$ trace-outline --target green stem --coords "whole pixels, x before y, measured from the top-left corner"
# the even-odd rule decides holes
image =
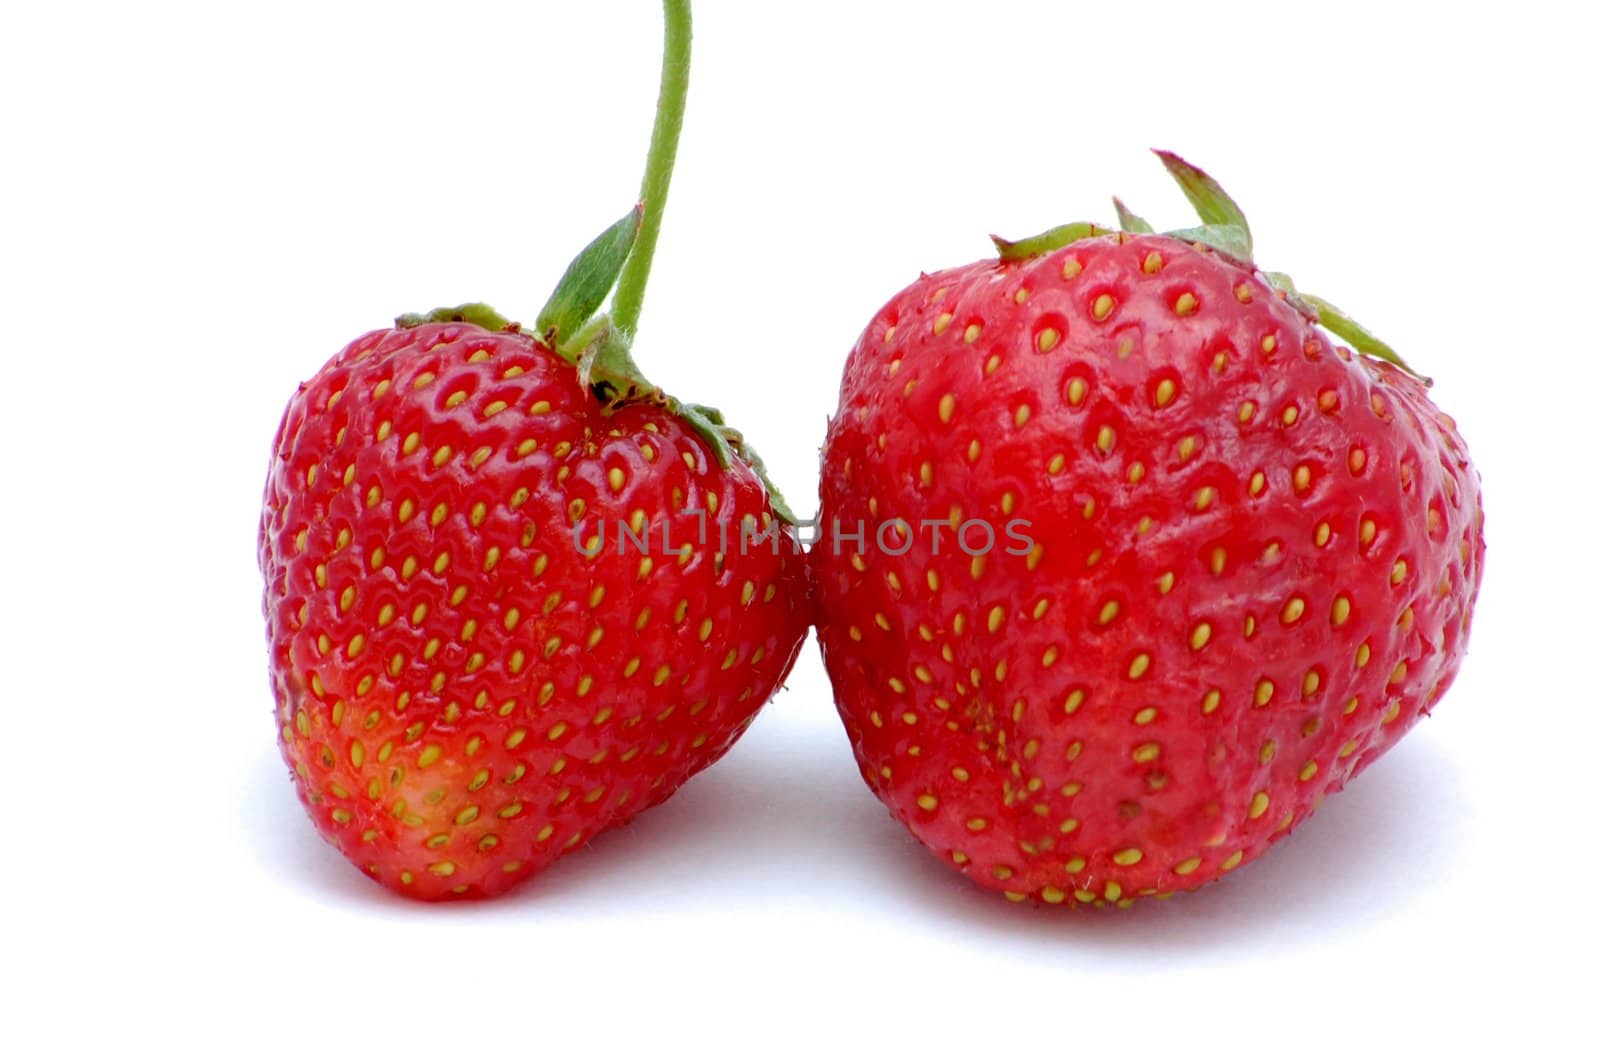
[[[665,44],[657,111],[641,193],[644,215],[635,248],[620,277],[613,300],[612,321],[615,327],[630,340],[636,332],[675,164],[686,103],[691,57],[692,21],[689,0],[664,0],[665,22]]]

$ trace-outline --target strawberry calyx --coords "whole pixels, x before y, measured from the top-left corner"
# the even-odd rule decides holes
[[[996,236],[991,237],[1003,262],[1022,261],[1060,249],[1080,241],[1113,234],[1161,235],[1207,248],[1261,274],[1281,296],[1309,320],[1350,345],[1357,353],[1389,362],[1429,388],[1434,381],[1414,370],[1395,350],[1328,300],[1299,291],[1287,275],[1259,270],[1254,261],[1253,236],[1243,210],[1208,173],[1171,152],[1157,149],[1155,153],[1204,223],[1199,226],[1156,233],[1152,226],[1117,197],[1112,198],[1120,226],[1111,228],[1088,222],[1073,222],[1015,242]]]

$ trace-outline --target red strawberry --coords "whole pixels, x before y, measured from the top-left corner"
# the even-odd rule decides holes
[[[867,783],[925,845],[979,883],[1019,899],[1118,905],[1204,884],[1264,853],[1431,710],[1458,673],[1485,552],[1478,478],[1453,423],[1401,367],[1341,347],[1317,328],[1317,317],[1369,354],[1393,355],[1339,313],[1252,267],[1245,219],[1212,180],[1173,156],[1162,156],[1210,225],[1174,236],[1156,235],[1118,204],[1129,233],[1074,226],[1002,249],[1002,258],[922,277],[879,311],[851,354],[824,455],[822,545],[813,555],[822,615],[819,634],[838,703]]]
[[[337,355],[291,402],[279,432],[266,494],[261,547],[281,743],[303,801],[322,833],[374,878],[415,897],[494,894],[531,875],[565,852],[665,798],[731,746],[789,669],[804,630],[798,562],[786,550],[738,549],[737,529],[751,521],[770,531],[775,519],[759,477],[740,462],[722,470],[713,449],[676,415],[644,403],[609,410],[579,383],[577,371],[538,339],[464,324],[430,324],[368,334]],[[636,531],[647,550],[619,541],[618,525]],[[717,529],[731,528],[732,543],[720,550]],[[708,514],[704,547],[695,510]]]
[[[806,627],[804,571],[753,458],[713,411],[677,403],[643,380],[628,353],[669,176],[687,73],[688,8],[667,3],[668,51],[656,140],[646,181],[647,211],[616,224],[576,259],[530,336],[480,305],[443,312],[362,337],[329,362],[290,402],[275,442],[259,539],[280,744],[303,802],[321,833],[375,880],[419,899],[495,895],[581,844],[663,799],[732,745],[789,670]],[[615,283],[615,317],[594,314]]]

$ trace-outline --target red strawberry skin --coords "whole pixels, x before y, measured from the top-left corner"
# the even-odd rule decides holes
[[[1258,857],[1408,731],[1443,695],[1460,668],[1485,554],[1479,481],[1453,423],[1405,373],[1337,346],[1255,272],[1215,253],[1168,237],[1112,234],[1021,262],[990,261],[921,278],[880,310],[851,354],[824,453],[822,543],[813,553],[824,657],[865,781],[922,843],[981,885],[1047,903],[1119,905],[1204,884]],[[945,528],[937,550],[922,520],[984,521],[997,532],[995,549],[973,558]],[[891,531],[882,550],[873,531],[898,516],[918,529],[908,544]],[[1006,533],[1010,521],[1027,520],[1026,543]],[[835,537],[865,525],[865,544]]]
[[[275,442],[259,539],[280,745],[303,803],[321,833],[369,876],[406,895],[427,900],[500,894],[598,834],[664,799],[727,750],[786,676],[808,623],[801,560],[766,543],[740,551],[741,522],[767,529],[775,522],[760,479],[740,462],[725,471],[695,432],[660,407],[627,406],[608,414],[550,348],[528,337],[460,323],[371,332],[338,354],[291,400]],[[618,522],[648,536],[648,551],[619,543]]]

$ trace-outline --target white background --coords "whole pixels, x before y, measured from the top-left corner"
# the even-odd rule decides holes
[[[1189,220],[1147,147],[1172,147],[1214,172],[1251,212],[1260,260],[1347,307],[1438,380],[1435,399],[1459,419],[1486,481],[1488,572],[1467,667],[1435,717],[1262,862],[1199,894],[1118,914],[1033,911],[978,892],[919,850],[860,784],[813,648],[741,746],[672,801],[498,903],[429,908],[384,896],[313,835],[275,750],[253,542],[270,437],[291,390],[346,341],[404,311],[479,299],[530,317],[574,251],[633,202],[654,99],[660,14],[650,0],[511,4],[37,4],[0,15],[0,604],[0,789],[4,794],[4,1035],[9,1059],[99,1058],[365,1060],[837,1059],[1308,1060],[1470,1049],[1544,1060],[1589,1053],[1596,948],[1595,413],[1597,389],[1594,36],[1579,5],[1188,3],[701,2],[689,125],[638,354],[657,381],[746,425],[798,510],[814,506],[817,457],[845,353],[873,310],[919,272],[986,256],[986,233],[1028,234],[1067,220],[1109,217],[1112,191],[1164,228]]]

